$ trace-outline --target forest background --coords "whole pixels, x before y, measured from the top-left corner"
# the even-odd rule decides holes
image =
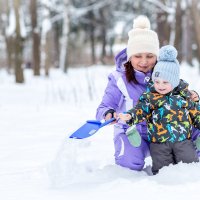
[[[83,67],[94,66],[95,64],[114,65],[114,56],[120,49],[116,47],[125,47],[128,39],[128,32],[132,27],[134,18],[141,14],[148,16],[152,24],[151,28],[157,32],[159,36],[161,46],[167,44],[175,45],[179,53],[178,58],[181,63],[186,62],[192,67],[195,59],[199,64],[200,54],[200,5],[200,1],[196,0],[148,0],[144,1],[140,0],[83,0],[10,0],[8,1],[0,0],[0,69],[5,68],[10,75],[13,75],[15,82],[20,83],[24,83],[26,79],[24,73],[24,68],[32,68],[34,76],[44,75],[48,77],[51,68],[59,68],[66,73],[70,67]],[[41,69],[44,69],[44,74],[41,73]]]
[[[190,84],[190,88],[200,93],[200,81],[199,77],[200,69],[200,19],[200,1],[194,0],[102,0],[0,0],[0,155],[0,197],[4,200],[58,200],[66,200],[110,199],[121,200],[126,196],[129,200],[134,198],[142,200],[153,196],[154,200],[199,199],[200,171],[200,163],[171,165],[162,169],[157,176],[148,176],[152,159],[148,157],[145,161],[145,169],[140,172],[130,170],[116,165],[114,160],[113,125],[106,126],[101,129],[93,136],[83,140],[75,140],[69,139],[69,135],[89,119],[95,119],[96,110],[102,98],[107,82],[107,76],[115,69],[114,56],[126,46],[128,37],[128,31],[133,27],[133,19],[140,14],[147,15],[151,21],[152,29],[158,32],[161,46],[167,44],[175,45],[179,53],[179,60],[181,64],[181,77]]]

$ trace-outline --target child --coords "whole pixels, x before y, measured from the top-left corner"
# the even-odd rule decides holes
[[[152,171],[154,175],[158,173],[159,169],[170,164],[176,164],[181,161],[185,163],[198,162],[198,156],[191,138],[192,124],[196,127],[200,129],[200,110],[198,106],[190,100],[190,94],[188,90],[188,84],[179,78],[180,74],[179,64],[177,58],[177,50],[172,46],[168,45],[161,48],[159,58],[152,75],[152,79],[153,83],[148,92],[143,93],[139,100],[138,104],[132,109],[125,114],[120,113],[119,118],[124,121],[126,121],[129,125],[136,124],[142,121],[146,120],[148,124],[148,139],[150,142],[150,152],[152,159]]]

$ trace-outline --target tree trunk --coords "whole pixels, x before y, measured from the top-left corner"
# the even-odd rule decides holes
[[[33,47],[32,52],[32,61],[34,74],[35,76],[39,76],[40,74],[40,39],[39,30],[37,26],[37,0],[31,0],[30,7],[31,16],[32,28]]]
[[[171,27],[168,21],[168,13],[165,12],[160,10],[157,14],[157,32],[159,37],[160,45],[161,46],[169,44],[171,31]],[[165,0],[161,0],[161,3],[164,5],[166,5]]]
[[[59,37],[60,25],[57,23],[55,23],[54,26],[54,44],[55,48],[54,46],[55,51],[53,52],[55,52],[54,57],[54,64],[57,69],[59,66],[59,58],[60,52]]]
[[[69,0],[65,0],[65,7],[64,12],[63,25],[62,36],[61,45],[60,45],[61,47],[59,63],[60,68],[65,72],[67,72],[67,67],[68,69],[67,62],[67,50],[68,44],[69,28],[70,21],[69,16],[70,18],[69,13]]]
[[[106,24],[105,13],[104,13],[106,8],[105,7],[100,10],[101,22],[101,39],[102,47],[101,56],[100,61],[101,59],[102,64],[105,64],[105,60],[104,59],[106,55]]]
[[[51,50],[50,52],[51,48],[51,43],[47,41],[51,41],[52,39],[51,35],[51,31],[50,31],[46,33],[46,41],[44,45],[45,57],[44,70],[45,68],[45,76],[49,76],[49,71],[51,63]]]
[[[192,21],[191,14],[192,16],[191,8],[188,4],[187,7],[185,11],[185,16],[183,18],[183,47],[182,45],[183,53],[183,60],[184,60],[192,66],[193,52],[192,48],[193,38]]]
[[[92,64],[95,64],[96,63],[96,59],[95,46],[95,40],[94,31],[94,27],[95,26],[91,25],[90,30],[90,34],[91,48],[91,54]]]
[[[199,60],[200,56],[200,33],[199,35],[200,31],[200,22],[199,24],[200,14],[198,8],[198,1],[194,0],[192,0],[192,12],[193,22],[195,33],[196,42],[197,46],[197,51],[198,55],[197,57]]]
[[[7,63],[8,67],[7,65],[7,70],[9,74],[11,74],[13,70],[15,65],[14,64],[14,54],[15,56],[14,52],[15,54],[14,50],[15,46],[14,48],[14,38],[12,37],[7,37],[5,36],[6,47]]]
[[[9,74],[11,74],[14,68],[14,38],[11,36],[7,36],[6,33],[6,26],[4,30],[3,31],[3,33],[5,38],[6,48],[7,64],[7,70]],[[5,5],[4,3],[5,7],[5,12],[8,20],[9,18],[9,3],[7,0]]]
[[[15,73],[16,83],[22,83],[24,82],[24,78],[22,66],[22,59],[23,45],[21,36],[20,23],[19,24],[20,19],[19,12],[20,4],[20,0],[15,0],[14,2],[14,6],[16,22],[15,39],[14,43],[15,45]]]
[[[178,0],[179,1],[175,1],[177,2],[176,11],[176,18],[175,33],[175,38],[174,45],[176,48],[178,52],[178,56],[177,58],[179,61],[180,63],[182,60],[182,21],[183,13],[181,8],[181,4],[179,3],[182,3]]]

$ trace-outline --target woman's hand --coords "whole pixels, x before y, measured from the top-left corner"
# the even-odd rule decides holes
[[[105,121],[109,120],[109,119],[113,118],[117,119],[117,115],[115,111],[114,113],[108,113],[105,117]],[[116,122],[116,120],[111,123],[111,124],[115,124]]]
[[[194,92],[196,91],[190,90],[191,95],[190,98],[193,102],[198,102],[199,101],[199,97],[198,93]]]

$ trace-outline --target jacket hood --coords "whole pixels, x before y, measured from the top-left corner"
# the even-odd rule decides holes
[[[126,48],[124,49],[115,56],[116,70],[120,72],[124,72],[125,70],[124,65],[127,61],[127,57]]]
[[[190,98],[191,94],[188,89],[189,84],[185,81],[181,79],[180,80],[179,84],[175,89],[174,87],[173,94],[177,95],[175,94],[181,94],[181,96],[183,96],[185,98]]]
[[[116,66],[116,70],[120,72],[125,73],[125,69],[124,65],[127,61],[127,55],[126,48],[124,49],[116,55],[115,60]],[[142,72],[135,70],[135,76],[137,80],[140,84],[146,84],[149,80],[151,76],[152,71],[147,72],[146,74]]]

